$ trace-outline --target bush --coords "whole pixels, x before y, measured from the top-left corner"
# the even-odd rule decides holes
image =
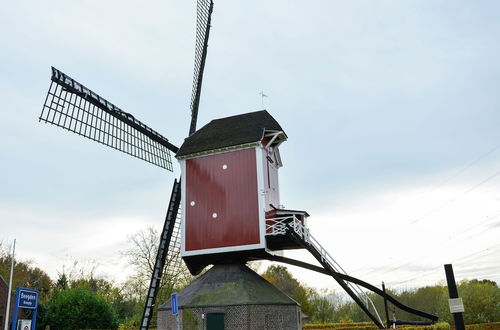
[[[57,292],[47,304],[47,315],[46,317],[47,323],[53,329],[63,330],[84,329],[116,329],[118,324],[116,315],[111,306],[101,297],[90,291],[83,289],[69,289]]]
[[[373,323],[367,322],[360,322],[358,323],[341,323],[319,324],[307,324],[303,326],[303,329],[312,330],[379,330]],[[448,323],[444,322],[440,322],[434,325],[424,326],[399,326],[395,329],[406,330],[445,330],[454,329],[454,327],[451,327]],[[473,324],[465,326],[466,330],[500,330],[500,322],[493,323]]]
[[[307,324],[303,326],[303,329],[316,330],[354,330],[378,330],[377,326],[371,322],[343,322],[339,323],[316,324]]]
[[[135,330],[139,328],[141,322],[142,316],[142,315],[137,314],[125,320],[119,325],[118,330]]]

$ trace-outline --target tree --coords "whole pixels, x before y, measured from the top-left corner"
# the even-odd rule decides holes
[[[322,294],[318,294],[311,298],[310,303],[312,312],[313,311],[312,315],[309,315],[312,323],[331,323],[339,321],[336,312],[341,303],[339,297],[333,292],[322,291]]]
[[[459,294],[462,298],[464,303],[465,311],[463,314],[464,320],[466,324],[470,324],[496,322],[500,321],[500,289],[495,282],[487,280],[477,281],[479,280],[473,280],[469,281],[461,281],[458,287]]]
[[[500,289],[495,282],[488,280],[466,280],[460,282],[458,286],[459,295],[463,299],[465,310],[463,316],[466,324],[493,322],[500,322]],[[406,305],[438,316],[440,321],[451,323],[453,322],[453,317],[449,310],[448,301],[448,292],[446,287],[442,285],[436,285],[410,290],[404,290],[397,293],[388,292],[399,301]],[[350,319],[354,321],[367,321],[367,318],[355,304],[354,302],[350,301],[338,307],[336,314]],[[402,320],[416,321],[425,319],[396,308],[389,302],[389,311],[395,310],[397,319]],[[370,294],[374,303],[379,311],[383,311],[383,303],[382,298],[377,295]]]
[[[50,295],[54,286],[52,281],[48,275],[40,268],[33,266],[33,260],[15,260],[15,264],[13,278],[13,288],[22,287],[35,289],[39,291],[39,300],[42,302],[46,301]],[[0,274],[4,279],[8,279],[10,275],[11,263],[12,258],[8,250],[0,242]]]
[[[118,325],[116,314],[110,304],[93,292],[81,288],[77,289],[69,289],[57,292],[50,300],[47,305],[46,323],[52,328],[63,330],[80,329],[116,329]]]
[[[137,289],[138,293],[142,298],[149,286],[151,276],[153,272],[159,245],[160,235],[158,231],[153,227],[149,227],[145,229],[128,236],[130,246],[127,250],[122,251],[122,255],[127,258],[130,266],[134,269],[135,273],[127,282]],[[178,254],[174,255],[169,255],[165,262],[165,266],[160,286],[162,292],[168,291],[166,296],[169,296],[172,291],[181,289],[190,284],[194,278],[189,272],[181,261],[176,274],[169,274],[164,271],[179,260]]]
[[[120,285],[116,285],[111,281],[103,277],[98,278],[94,275],[98,266],[93,262],[87,262],[82,265],[78,261],[74,261],[70,267],[63,267],[63,270],[56,282],[56,290],[60,291],[68,289],[81,289],[92,292],[102,298],[111,305],[117,316],[119,323],[135,315],[140,309],[135,298],[126,295],[126,284]]]
[[[122,255],[128,259],[128,263],[134,270],[134,274],[128,278],[124,286],[125,289],[124,294],[135,300],[137,304],[136,313],[142,314],[145,298],[153,272],[159,244],[160,236],[159,232],[153,227],[149,227],[145,229],[128,236],[129,246],[128,250],[122,251]],[[177,253],[173,255],[169,254],[166,261],[163,274],[157,294],[155,307],[153,311],[152,326],[154,326],[156,321],[156,313],[157,307],[170,298],[171,293],[182,289],[191,283],[194,279],[182,261],[176,266],[179,257]],[[165,270],[171,268],[177,268],[177,273],[173,274]]]
[[[67,276],[64,272],[63,274],[60,274],[60,275],[56,282],[56,286],[55,284],[57,290],[65,290],[69,288],[69,286]]]
[[[282,291],[290,297],[300,304],[302,310],[306,315],[311,316],[312,310],[309,298],[317,293],[314,290],[302,284],[296,279],[292,275],[285,266],[279,265],[270,265],[262,275],[265,279]]]

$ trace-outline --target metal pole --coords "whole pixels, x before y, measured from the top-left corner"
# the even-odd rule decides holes
[[[388,308],[387,297],[386,295],[385,284],[386,283],[382,282],[382,289],[384,294],[383,298],[384,300],[384,304],[386,320],[386,328],[390,328],[390,322]]]
[[[447,283],[450,299],[452,299],[459,298],[456,283],[454,276],[453,269],[451,264],[447,264],[445,265],[444,266],[446,275]],[[465,327],[462,313],[460,312],[455,312],[457,313],[453,313],[454,321],[456,330],[465,330]]]
[[[33,312],[32,319],[31,329],[36,329],[37,313],[38,306],[38,302],[37,300],[37,305]]]
[[[4,330],[8,330],[10,308],[10,304],[12,291],[12,283],[13,277],[14,263],[15,249],[16,239],[14,239],[12,251],[11,262],[11,268],[10,273],[9,286],[7,298],[7,306],[6,310],[5,323]]]

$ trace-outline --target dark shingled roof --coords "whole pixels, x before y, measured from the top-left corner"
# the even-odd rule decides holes
[[[178,293],[178,307],[183,308],[209,307],[222,306],[257,305],[297,305],[297,303],[248,267],[243,264],[230,264],[220,265],[214,265],[208,272],[207,272],[182,291]],[[171,309],[171,302],[167,301],[166,303],[160,306],[158,310],[167,310]]]
[[[254,112],[213,120],[186,139],[180,148],[176,155],[177,157],[212,150],[260,141],[263,138],[264,130],[270,130],[283,131],[281,127],[275,119],[265,110]]]

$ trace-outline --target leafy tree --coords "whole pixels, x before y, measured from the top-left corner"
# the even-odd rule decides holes
[[[41,269],[33,265],[33,261],[29,260],[15,260],[15,264],[13,278],[13,288],[22,287],[35,289],[39,291],[39,300],[42,302],[46,301],[50,295],[54,286],[52,281],[48,275]],[[11,256],[7,248],[0,243],[0,274],[4,279],[8,279],[10,275],[11,264],[12,260]]]
[[[67,289],[56,293],[47,304],[47,323],[52,328],[63,330],[80,329],[116,329],[118,325],[116,315],[110,304],[106,302],[103,298],[90,291],[83,289]]]
[[[285,266],[279,265],[270,265],[262,275],[265,279],[282,291],[290,297],[300,304],[302,311],[310,317],[313,311],[311,307],[310,297],[316,294],[314,290],[302,284],[296,279],[292,275]]]
[[[59,278],[56,282],[56,290],[65,290],[69,288],[74,289],[80,289],[92,292],[101,297],[111,305],[117,316],[119,322],[123,322],[139,311],[136,300],[126,295],[125,285],[116,286],[113,282],[103,278],[96,278],[94,274],[98,266],[91,263],[87,263],[83,266],[75,261],[71,266],[59,274]]]
[[[483,323],[488,322],[500,322],[500,290],[495,282],[488,280],[472,280],[459,282],[458,288],[459,294],[463,299],[465,308],[464,317],[465,324]],[[409,306],[438,316],[440,321],[451,323],[453,322],[453,317],[449,310],[448,301],[448,291],[446,287],[442,285],[434,285],[412,290],[405,290],[398,292],[387,292],[401,302]],[[343,319],[352,320],[356,322],[369,321],[368,317],[361,310],[353,301],[347,300],[339,304],[333,309],[333,314],[332,319],[337,322]],[[322,310],[332,311],[330,307],[324,300],[327,296],[323,295],[318,297],[313,297],[311,301],[313,308],[313,313],[310,315],[313,321],[322,322],[330,318],[322,313]],[[414,315],[400,310],[389,303],[389,314],[392,319],[392,311],[395,311],[397,319],[410,321],[425,320]],[[383,299],[379,295],[369,294],[380,313],[384,310],[383,303]]]
[[[414,293],[412,299],[407,303],[412,307],[417,309],[422,310],[435,315],[443,315],[443,306],[447,306],[447,290],[444,286],[438,285],[433,286],[428,286],[421,288],[417,289]]]
[[[142,315],[140,314],[136,314],[131,317],[128,318],[121,322],[118,329],[121,330],[135,330],[140,327]]]
[[[473,280],[471,281],[461,281],[458,287],[459,295],[463,298],[465,312],[463,314],[465,323],[468,324],[483,323],[496,322],[500,321],[500,289],[495,282],[487,280],[477,281],[479,280]]]
[[[344,316],[353,314],[348,310],[351,306],[346,304],[346,300],[344,296],[333,290],[328,290],[324,289],[311,296],[310,301],[312,311],[310,317],[311,323],[340,323],[343,317],[349,320],[349,317],[344,317]],[[348,308],[343,308],[345,306]]]
[[[64,273],[60,275],[56,282],[56,289],[59,290],[65,290],[69,288],[68,280],[66,274]]]

